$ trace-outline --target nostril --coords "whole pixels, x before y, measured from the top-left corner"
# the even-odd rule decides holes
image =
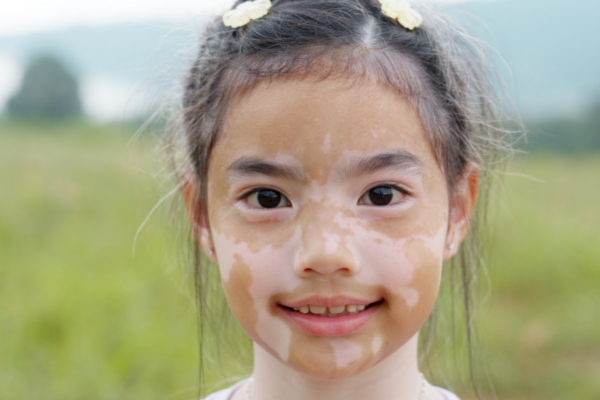
[[[319,266],[310,267],[306,267],[301,270],[304,275],[313,275],[311,274],[323,275],[340,274],[345,275],[354,273],[352,268],[351,268],[332,265],[324,266],[319,265]]]

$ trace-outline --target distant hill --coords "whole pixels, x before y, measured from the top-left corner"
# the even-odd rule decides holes
[[[179,86],[183,72],[193,56],[200,28],[161,22],[141,24],[122,24],[98,27],[76,27],[53,32],[39,33],[15,37],[0,38],[0,56],[15,58],[22,65],[26,65],[31,58],[41,54],[50,54],[63,60],[76,76],[82,80],[82,97],[87,113],[98,119],[114,119],[131,118],[144,113],[149,103],[158,100],[154,97],[168,95]],[[7,95],[0,93],[0,100]]]
[[[600,0],[512,0],[506,1],[467,3],[450,7],[449,11],[460,20],[465,21],[475,34],[493,45],[512,70],[512,79],[505,66],[501,69],[524,116],[532,118],[579,113],[600,96]]]
[[[531,119],[549,116],[577,114],[600,95],[600,23],[600,1],[596,0],[509,0],[504,1],[467,3],[443,7],[449,14],[468,26],[475,35],[489,42],[503,57],[511,72],[504,65],[499,66],[524,117]],[[142,91],[151,88],[156,91],[175,89],[190,59],[194,57],[196,41],[202,24],[201,20],[194,26],[176,26],[171,23],[125,24],[102,27],[81,27],[46,33],[0,39],[0,53],[14,57],[24,63],[31,57],[40,53],[56,54],[65,60],[79,77],[101,76]]]
[[[193,47],[196,34],[191,27],[177,26],[172,23],[159,22],[143,24],[124,24],[96,27],[76,27],[58,31],[13,37],[0,37],[0,53],[9,54],[24,62],[41,53],[52,53],[62,58],[80,75],[88,73],[107,74],[121,80],[138,80],[155,69],[164,67],[173,61],[173,57],[178,58],[182,56],[182,50]]]

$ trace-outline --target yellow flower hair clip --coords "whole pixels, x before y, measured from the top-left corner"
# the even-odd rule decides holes
[[[413,9],[406,0],[379,0],[382,5],[382,12],[389,17],[396,20],[404,27],[409,30],[412,30],[419,27],[422,23],[423,19],[419,12]]]
[[[227,26],[234,28],[240,27],[246,25],[252,20],[258,19],[264,17],[268,12],[272,5],[270,0],[255,0],[253,1],[247,1],[238,5],[235,9],[230,10],[223,15],[223,23]]]

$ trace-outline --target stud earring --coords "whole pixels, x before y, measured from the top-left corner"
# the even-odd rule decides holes
[[[452,250],[454,249],[454,243],[450,243],[448,246],[449,249]]]
[[[211,249],[210,248],[207,252],[208,255],[212,255],[213,254],[213,250]]]

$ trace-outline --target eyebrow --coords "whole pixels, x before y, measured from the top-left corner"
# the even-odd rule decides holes
[[[232,163],[227,169],[233,176],[241,178],[252,175],[262,175],[272,177],[282,178],[297,181],[304,181],[304,173],[299,168],[283,165],[278,163],[250,158],[241,158]]]
[[[341,169],[337,176],[342,180],[352,177],[373,173],[385,169],[408,170],[417,169],[423,165],[421,161],[415,156],[410,153],[403,151],[393,151],[378,154],[376,155],[362,158],[355,162]]]
[[[336,173],[338,179],[343,180],[353,177],[376,172],[380,170],[387,169],[408,170],[417,168],[422,166],[422,162],[415,156],[405,151],[395,151],[382,153],[376,155],[358,159],[358,162],[353,162]],[[274,162],[243,157],[237,160],[230,165],[227,169],[233,177],[242,178],[253,175],[262,175],[271,177],[282,178],[300,182],[305,181],[305,176],[302,170],[298,168],[285,165]]]

